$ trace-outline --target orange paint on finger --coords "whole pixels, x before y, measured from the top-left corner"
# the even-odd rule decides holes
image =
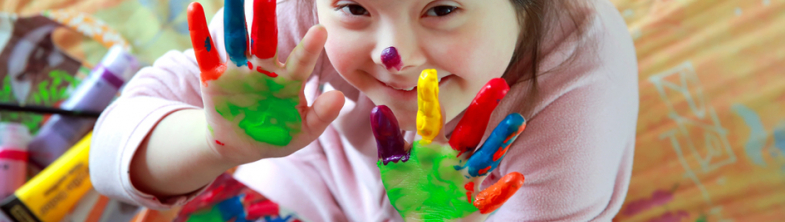
[[[483,215],[494,211],[507,201],[523,185],[525,178],[523,175],[517,172],[512,172],[501,178],[501,180],[479,193],[475,199],[474,205]]]
[[[200,73],[200,78],[204,86],[207,86],[207,82],[210,81],[218,79],[226,69],[226,68],[225,64],[220,65],[214,69],[210,70],[202,70],[201,75]]]

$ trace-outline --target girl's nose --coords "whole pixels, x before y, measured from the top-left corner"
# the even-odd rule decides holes
[[[409,27],[390,27],[380,33],[376,46],[372,53],[373,61],[377,64],[394,73],[400,72],[413,73],[419,74],[419,72],[405,70],[408,68],[414,68],[422,66],[425,60],[418,43],[415,32]]]

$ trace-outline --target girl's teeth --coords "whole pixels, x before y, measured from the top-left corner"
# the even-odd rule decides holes
[[[398,88],[390,86],[392,88],[397,90],[410,91],[414,89],[416,87],[405,88],[407,89]]]
[[[408,88],[398,88],[391,86],[387,85],[390,87],[397,90],[407,91],[411,91],[415,88],[417,87],[415,86]],[[441,81],[444,77],[441,77],[438,80],[440,83]]]

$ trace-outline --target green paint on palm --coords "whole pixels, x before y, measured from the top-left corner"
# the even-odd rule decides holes
[[[248,136],[257,141],[279,146],[287,146],[292,139],[294,134],[300,132],[302,121],[297,106],[299,102],[299,93],[302,87],[302,82],[277,78],[271,78],[257,73],[249,75],[242,75],[235,73],[225,73],[219,81],[213,81],[220,89],[222,95],[214,95],[215,107],[217,112],[228,121],[235,122]]]
[[[443,146],[432,143],[425,146],[418,141],[413,146],[408,162],[389,163],[385,166],[381,161],[377,162],[390,202],[403,217],[409,219],[416,218],[426,221],[440,221],[465,217],[478,210],[466,200],[466,192],[463,187],[463,183],[467,181],[460,171],[455,171],[454,166],[459,164],[456,151],[447,146]]]
[[[219,209],[218,210],[216,206],[212,207],[208,210],[199,211],[192,214],[188,217],[187,222],[205,222],[224,221],[221,213]]]

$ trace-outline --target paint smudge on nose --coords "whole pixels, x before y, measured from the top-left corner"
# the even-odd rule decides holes
[[[382,63],[384,64],[386,69],[389,69],[394,68],[399,71],[402,67],[402,63],[400,55],[398,53],[397,49],[394,47],[388,47],[382,51],[381,56]]]
[[[763,151],[768,135],[768,134],[764,128],[760,116],[755,111],[741,104],[734,104],[731,108],[734,112],[744,120],[745,124],[749,127],[750,131],[748,139],[745,145],[744,150],[748,158],[755,164],[761,166],[766,166],[766,162],[763,158]]]

